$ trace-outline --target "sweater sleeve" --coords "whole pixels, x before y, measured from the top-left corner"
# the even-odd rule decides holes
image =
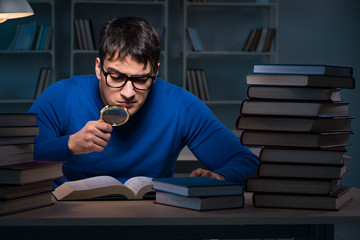
[[[210,170],[218,173],[224,176],[227,180],[236,182],[245,183],[247,177],[256,173],[258,164],[258,158],[247,147],[242,145],[239,139],[219,121],[207,106],[197,98],[189,94],[189,96],[184,95],[184,100],[183,109],[185,118],[184,119],[184,126],[186,139],[185,142],[200,162],[201,162]]]
[[[34,155],[34,159],[41,160],[64,161],[68,159],[72,154],[68,146],[69,135],[67,135],[62,131],[64,122],[62,118],[64,115],[65,109],[65,105],[63,96],[67,94],[59,83],[48,88],[35,102],[28,112],[37,114],[37,124],[39,127],[40,131],[39,135],[35,137]]]

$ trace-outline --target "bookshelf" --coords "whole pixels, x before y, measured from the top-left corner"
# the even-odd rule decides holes
[[[252,63],[260,63],[277,62],[277,50],[278,48],[276,38],[278,26],[278,4],[276,0],[265,1],[215,0],[210,0],[202,2],[183,0],[182,23],[182,71],[183,75],[182,84],[184,88],[188,89],[186,73],[187,69],[201,69],[205,71],[208,88],[211,99],[204,101],[215,114],[228,128],[235,129],[235,121],[238,114],[241,101],[246,98],[246,87],[245,74],[252,72]],[[271,50],[266,52],[260,51],[245,51],[243,50],[251,30],[256,28],[267,29],[272,28],[276,29],[273,45]],[[188,37],[187,28],[192,27],[196,29],[203,46],[203,51],[194,51]]]
[[[168,45],[168,0],[150,1],[120,1],[72,0],[71,7],[71,21],[70,32],[71,36],[70,49],[70,76],[86,74],[94,74],[94,69],[95,59],[98,55],[98,37],[103,24],[110,16],[140,16],[148,21],[156,28],[163,28],[164,30],[162,38],[162,50],[160,58],[161,65],[159,71],[159,76],[166,80],[167,80]],[[95,50],[89,50],[79,49],[76,34],[74,22],[78,19],[83,19],[90,20],[92,27],[93,37],[95,44]]]
[[[40,71],[41,68],[52,68],[50,83],[54,82],[55,70],[55,53],[54,48],[55,44],[55,40],[53,36],[55,36],[55,17],[54,0],[28,0],[29,3],[33,9],[35,14],[29,17],[8,20],[0,25],[0,65],[7,67],[2,67],[0,71],[1,76],[0,83],[1,87],[0,92],[0,105],[1,111],[8,112],[26,112],[34,101],[35,92]],[[15,35],[18,25],[31,23],[34,22],[38,25],[43,25],[52,28],[52,35],[49,48],[45,50],[9,50],[9,47]]]

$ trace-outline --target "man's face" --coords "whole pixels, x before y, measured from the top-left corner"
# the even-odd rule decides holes
[[[96,61],[95,69],[97,77],[99,80],[100,91],[102,99],[105,105],[113,105],[113,104],[126,106],[131,116],[137,112],[141,107],[144,103],[148,95],[149,90],[138,90],[134,88],[131,81],[127,81],[123,87],[119,88],[111,88],[106,84],[105,77],[101,70],[100,60],[98,57]],[[107,59],[104,60],[103,67],[104,71],[110,73],[122,73],[128,76],[139,75],[156,75],[151,70],[150,64],[147,64],[147,68],[144,70],[144,65],[138,63],[129,57],[127,57],[123,60],[117,60],[111,61]]]

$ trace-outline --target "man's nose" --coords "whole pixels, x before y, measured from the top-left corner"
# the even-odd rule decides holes
[[[135,94],[135,90],[131,81],[129,80],[128,80],[125,85],[121,88],[121,95],[122,95],[127,98],[130,98],[134,96]]]

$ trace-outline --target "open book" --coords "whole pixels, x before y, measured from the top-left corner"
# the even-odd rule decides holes
[[[54,197],[58,200],[77,200],[92,199],[106,197],[124,197],[128,199],[143,199],[145,194],[150,193],[155,191],[152,188],[153,185],[152,178],[143,176],[135,177],[129,179],[123,184],[115,178],[108,176],[97,176],[81,180],[65,182],[54,190],[53,193]]]

